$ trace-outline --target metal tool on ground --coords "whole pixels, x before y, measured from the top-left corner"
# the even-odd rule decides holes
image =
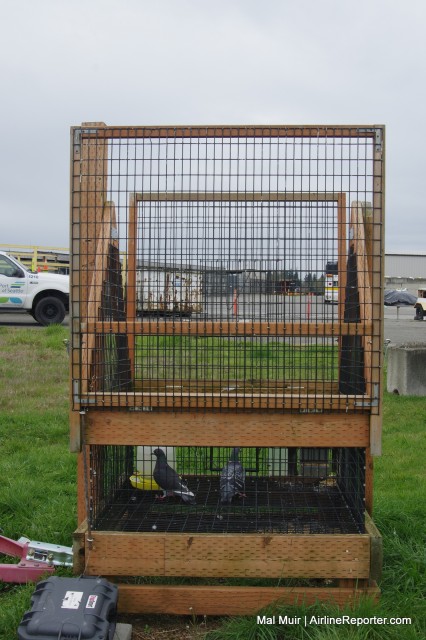
[[[6,582],[25,583],[39,580],[43,575],[54,572],[57,566],[72,567],[72,548],[64,546],[36,541],[32,541],[25,537],[21,537],[17,542],[4,536],[0,536],[0,553],[8,556],[21,558],[18,564],[0,564],[0,581]]]

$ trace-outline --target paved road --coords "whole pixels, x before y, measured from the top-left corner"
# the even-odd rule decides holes
[[[25,312],[19,313],[20,312],[6,311],[2,310],[0,313],[0,326],[13,326],[29,328],[40,328],[40,326],[29,314]],[[63,323],[64,326],[69,326],[69,316],[66,317]]]
[[[414,343],[412,342],[426,343],[426,321],[414,321],[415,312],[413,307],[402,307],[398,309],[391,307],[385,307],[384,322],[384,336],[385,340],[389,340],[395,344]]]
[[[411,342],[417,342],[426,343],[426,321],[420,322],[414,320],[414,309],[410,307],[402,307],[398,309],[391,307],[385,307],[384,320],[384,339],[389,340],[395,344],[401,344]],[[39,328],[39,326],[29,314],[24,313],[0,312],[0,326],[11,326],[31,328]],[[69,326],[69,315],[64,320],[64,326]]]

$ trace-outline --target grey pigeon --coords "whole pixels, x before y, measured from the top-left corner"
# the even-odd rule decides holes
[[[182,481],[176,472],[167,462],[166,456],[163,450],[158,448],[153,451],[153,455],[157,458],[153,473],[154,480],[163,491],[162,499],[169,495],[176,495],[181,498],[184,502],[191,504],[195,504],[195,496],[188,488],[186,484]]]
[[[233,448],[230,459],[221,471],[220,478],[220,487],[221,503],[230,503],[235,496],[245,497],[244,491],[245,479],[245,471],[239,460],[239,448]]]

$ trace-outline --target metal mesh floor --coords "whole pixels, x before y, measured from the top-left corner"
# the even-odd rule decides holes
[[[363,515],[350,508],[334,480],[312,480],[306,481],[259,477],[246,479],[245,497],[235,498],[231,505],[221,505],[218,477],[192,476],[186,478],[191,489],[196,495],[197,505],[184,504],[179,497],[158,498],[160,492],[136,490],[124,487],[117,492],[113,501],[105,507],[93,525],[94,530],[132,532],[253,533],[346,534],[364,533]]]

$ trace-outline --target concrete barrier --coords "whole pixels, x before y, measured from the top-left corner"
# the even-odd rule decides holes
[[[391,393],[395,393],[403,395],[426,396],[426,343],[407,343],[399,345],[389,345],[387,351],[387,391]]]

